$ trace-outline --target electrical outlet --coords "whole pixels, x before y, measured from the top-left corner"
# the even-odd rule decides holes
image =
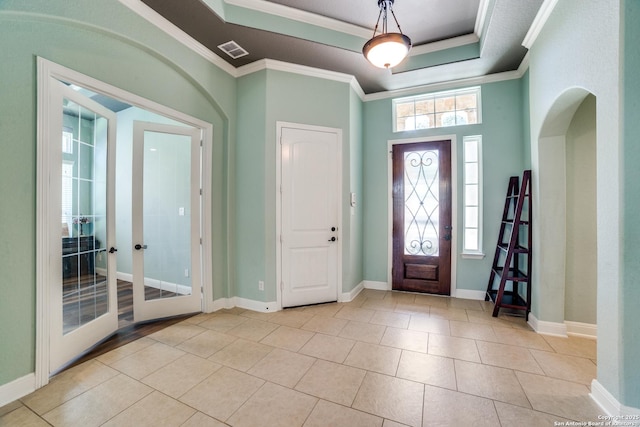
[[[184,272],[184,277],[188,278],[189,276],[189,269],[185,269]]]
[[[258,288],[260,291],[264,291],[264,281],[259,281],[258,284]]]

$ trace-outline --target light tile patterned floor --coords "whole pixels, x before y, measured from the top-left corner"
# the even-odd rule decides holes
[[[235,308],[210,314],[201,314],[59,374],[46,387],[0,409],[0,426],[224,426],[457,426],[553,426],[557,422],[597,420],[600,410],[589,396],[590,381],[596,376],[596,342],[588,339],[548,337],[532,332],[521,317],[491,317],[491,303],[431,296],[364,290],[353,302],[284,310],[277,313],[258,313]]]

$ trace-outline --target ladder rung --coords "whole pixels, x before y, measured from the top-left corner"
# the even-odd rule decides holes
[[[510,268],[508,274],[504,280],[516,282],[528,282],[529,278],[527,274],[519,270],[515,274],[513,268]],[[498,266],[498,267],[493,268],[493,270],[500,278],[504,269]]]
[[[514,220],[512,219],[508,219],[501,221],[505,224],[513,224],[514,222]],[[529,223],[529,221],[521,220],[519,221],[519,225],[528,225]]]
[[[518,245],[514,247],[513,252],[514,253],[527,253],[529,252],[528,248]],[[509,247],[508,243],[502,243],[497,245],[499,248],[505,251],[508,251]]]
[[[525,300],[521,296],[516,293],[512,291],[504,291],[502,299],[499,305],[501,307],[521,310],[528,308]],[[495,303],[496,301],[498,290],[492,290],[487,292],[487,296]]]

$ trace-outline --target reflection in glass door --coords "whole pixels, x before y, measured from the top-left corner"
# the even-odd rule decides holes
[[[141,122],[134,122],[132,231],[133,246],[134,316],[136,322],[155,318],[187,313],[201,310],[200,253],[200,129]]]
[[[52,322],[51,329],[52,354],[50,367],[53,371],[115,330],[117,326],[117,309],[114,278],[109,277],[110,268],[106,248],[112,241],[112,214],[108,209],[110,195],[108,189],[113,178],[109,170],[109,159],[114,153],[115,115],[90,99],[83,96],[62,83],[58,83],[59,97],[51,97],[59,102],[60,120],[52,128],[51,141],[59,141],[52,153],[60,167],[59,172],[60,197],[56,202],[62,227],[51,231],[52,243],[56,247],[53,253],[61,255],[52,258],[59,276],[52,284],[52,305],[56,321]]]

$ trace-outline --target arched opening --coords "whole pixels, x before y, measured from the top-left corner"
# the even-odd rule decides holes
[[[596,217],[596,98],[586,90],[574,87],[564,92],[551,107],[542,126],[537,146],[537,173],[535,179],[537,186],[537,208],[534,214],[536,241],[534,251],[534,302],[538,305],[537,316],[548,328],[545,332],[563,335],[567,333],[596,337],[597,254]]]

